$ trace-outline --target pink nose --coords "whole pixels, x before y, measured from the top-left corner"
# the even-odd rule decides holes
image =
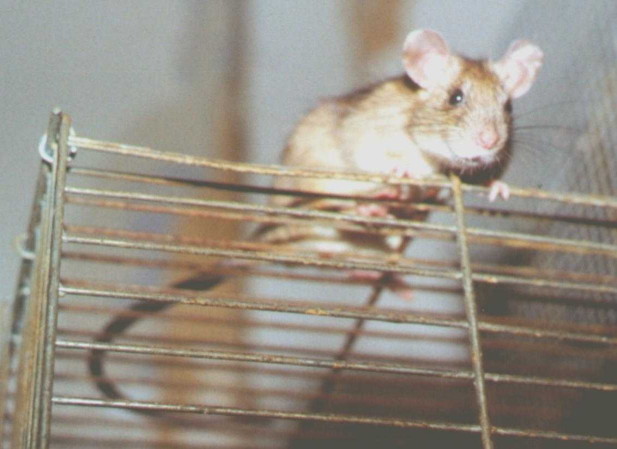
[[[476,143],[482,147],[486,149],[492,149],[497,143],[499,139],[499,136],[494,126],[487,126],[479,131],[476,137]]]

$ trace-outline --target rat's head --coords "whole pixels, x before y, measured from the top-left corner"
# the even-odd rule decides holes
[[[424,153],[444,167],[464,171],[473,171],[494,165],[499,162],[510,137],[511,115],[511,100],[520,97],[531,88],[542,62],[543,54],[538,47],[527,41],[516,41],[512,43],[504,56],[496,62],[467,60],[451,53],[446,42],[438,32],[427,30],[418,30],[408,34],[404,47],[403,64],[410,79],[420,87],[418,94],[422,99],[424,107],[411,110],[410,133]]]

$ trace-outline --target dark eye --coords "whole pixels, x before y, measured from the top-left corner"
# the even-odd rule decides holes
[[[512,111],[512,104],[510,100],[509,100],[505,102],[504,108],[507,113],[511,113]]]
[[[464,95],[461,89],[457,89],[456,88],[449,98],[449,104],[453,106],[457,106],[457,105],[461,104],[464,99]]]

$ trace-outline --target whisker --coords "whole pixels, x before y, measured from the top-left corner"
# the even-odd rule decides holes
[[[545,125],[542,124],[538,125],[525,125],[521,126],[517,125],[513,127],[514,131],[526,130],[545,129],[553,129],[566,131],[571,132],[579,133],[583,133],[584,129],[576,127],[571,126],[555,125]]]
[[[521,117],[548,109],[555,108],[562,106],[570,105],[575,104],[579,105],[582,103],[588,103],[592,100],[586,99],[574,99],[570,100],[567,100],[545,104],[539,106],[522,112],[518,112],[511,114],[515,120]]]
[[[566,148],[561,148],[554,145],[549,142],[544,141],[532,140],[527,140],[513,139],[512,142],[514,144],[521,145],[525,145],[531,150],[537,154],[545,154],[548,150],[554,155],[558,155],[562,156],[565,154],[569,154],[570,150]]]

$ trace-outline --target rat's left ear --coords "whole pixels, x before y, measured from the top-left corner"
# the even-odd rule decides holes
[[[542,64],[543,58],[543,53],[541,49],[530,42],[523,40],[519,40],[512,43],[504,56],[498,61],[493,64],[493,68],[500,79],[503,86],[511,98],[516,98],[525,94],[531,87]]]
[[[408,34],[404,44],[403,55],[403,65],[408,76],[421,87],[427,89],[432,89],[439,86],[447,85],[451,77],[451,73],[455,65],[451,54],[447,44],[443,37],[435,31],[431,30],[417,30]]]

